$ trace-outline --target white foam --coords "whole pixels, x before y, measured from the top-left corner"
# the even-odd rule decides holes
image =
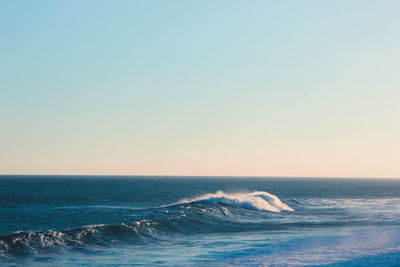
[[[257,191],[249,193],[226,193],[222,191],[217,192],[212,194],[206,194],[196,198],[186,199],[181,200],[178,204],[187,203],[200,202],[217,203],[221,203],[228,204],[232,206],[237,206],[264,211],[276,212],[287,211],[295,211],[290,207],[284,203],[276,196],[267,192]]]

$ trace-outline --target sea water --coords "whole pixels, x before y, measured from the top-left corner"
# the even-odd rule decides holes
[[[299,178],[167,177],[68,176],[0,176],[0,265],[43,266],[121,265],[136,266],[309,266],[317,265],[346,266],[400,266],[400,179]]]

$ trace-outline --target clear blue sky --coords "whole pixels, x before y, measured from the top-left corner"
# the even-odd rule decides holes
[[[400,177],[400,1],[132,1],[40,1],[0,0],[0,174],[106,174],[324,176]]]

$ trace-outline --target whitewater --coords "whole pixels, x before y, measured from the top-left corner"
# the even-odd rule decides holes
[[[0,177],[0,265],[70,266],[93,265],[196,266],[313,266],[330,264],[335,266],[392,265],[400,262],[400,182],[396,180],[384,180],[279,178],[145,177]]]
[[[206,194],[196,198],[182,200],[178,203],[199,203],[203,202],[214,203],[218,203],[225,204],[233,206],[237,206],[264,211],[279,212],[283,210],[290,211],[295,211],[280,200],[278,197],[267,192],[259,192],[259,191],[248,193],[236,193],[228,194],[221,191],[216,192],[218,193],[210,194]]]

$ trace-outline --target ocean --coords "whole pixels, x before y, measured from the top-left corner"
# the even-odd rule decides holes
[[[2,175],[0,179],[0,266],[7,266],[234,266],[400,266],[400,179],[303,178],[197,177],[81,176],[12,176]]]

